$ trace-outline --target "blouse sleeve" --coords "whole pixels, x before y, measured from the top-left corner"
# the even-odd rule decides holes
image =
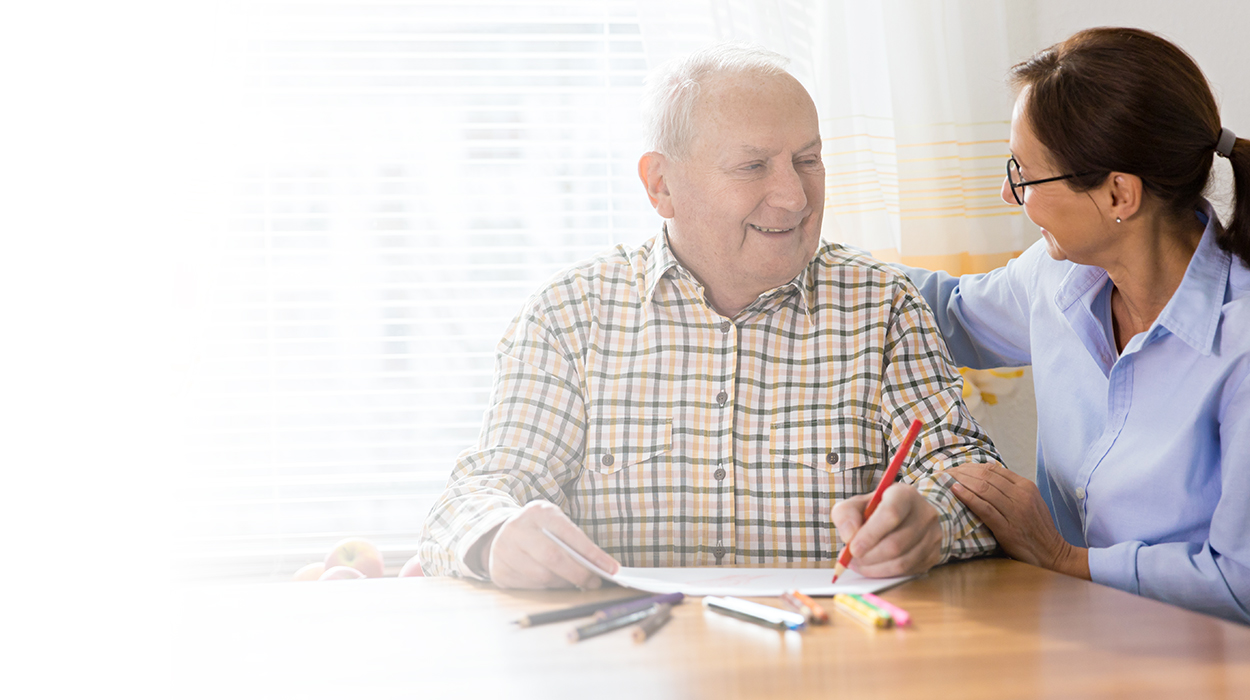
[[[938,327],[947,344],[953,358],[958,365],[978,369],[1027,365],[1031,363],[1030,336],[1030,297],[1040,257],[1046,255],[1043,242],[1039,241],[1021,256],[1008,262],[1006,266],[987,273],[954,277],[944,272],[897,265],[913,282],[934,313]]]
[[[1246,506],[1250,499],[1250,430],[1250,362],[1241,367],[1239,378],[1230,377],[1220,411],[1221,494],[1212,515],[1208,539],[1203,542],[1171,542],[1150,545],[1139,541],[1121,542],[1106,548],[1090,548],[1089,555],[1090,576],[1095,582],[1206,613],[1250,624],[1250,510]]]

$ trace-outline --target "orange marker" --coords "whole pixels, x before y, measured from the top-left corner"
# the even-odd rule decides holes
[[[864,512],[864,523],[871,516],[879,504],[886,489],[894,483],[902,463],[905,459],[921,429],[922,425],[921,420],[913,419],[905,438],[888,466],[884,475],[874,492]],[[837,561],[831,583],[835,583],[840,575],[845,571],[851,560],[850,541],[844,547]]]
[[[805,594],[796,590],[787,594],[804,606],[810,611],[812,622],[818,624],[829,623],[829,615],[822,606],[813,599]]]
[[[780,595],[780,599],[793,610],[803,616],[806,622],[810,623],[814,622],[814,614],[811,608],[794,595],[795,592],[784,592]]]

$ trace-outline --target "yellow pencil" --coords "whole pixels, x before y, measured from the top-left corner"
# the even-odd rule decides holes
[[[858,622],[874,628],[886,628],[893,625],[893,620],[890,616],[854,597],[846,594],[836,594],[834,598],[834,607]]]

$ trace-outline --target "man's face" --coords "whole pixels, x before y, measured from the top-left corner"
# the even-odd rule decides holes
[[[664,169],[669,200],[656,207],[669,221],[670,242],[677,257],[707,287],[714,305],[718,296],[753,297],[792,280],[810,261],[819,242],[824,205],[825,180],[816,108],[804,88],[789,75],[769,77],[741,76],[722,78],[706,84],[693,113],[694,135],[684,158],[665,160]]]

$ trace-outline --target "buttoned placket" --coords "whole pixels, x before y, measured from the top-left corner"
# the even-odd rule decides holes
[[[712,553],[718,566],[725,562],[725,555],[734,548],[734,510],[733,445],[734,405],[733,390],[736,379],[737,364],[737,328],[730,320],[721,318],[713,323],[717,362],[716,373],[719,390],[712,399],[718,410],[719,434],[724,436],[718,447],[717,466],[712,475],[717,483],[717,505],[716,538]]]
[[[1127,417],[1128,402],[1125,390],[1131,395],[1131,359],[1117,356],[1111,340],[1113,336],[1105,325],[1110,320],[1110,281],[1104,271],[1077,268],[1064,280],[1056,294],[1055,302],[1063,307],[1063,314],[1094,362],[1108,379],[1107,408],[1107,420],[1102,434],[1089,447],[1075,476],[1073,494],[1077,500],[1076,508],[1083,537],[1088,544],[1088,486],[1094,472],[1112,447]]]
[[[1147,331],[1131,339],[1117,358],[1111,345],[1113,336],[1109,328],[1085,340],[1095,360],[1101,360],[1103,365],[1110,367],[1106,370],[1108,378],[1106,424],[1103,434],[1091,445],[1076,476],[1073,494],[1077,498],[1082,533],[1087,544],[1089,540],[1088,526],[1090,521],[1088,506],[1092,479],[1096,471],[1106,458],[1126,425],[1131,406],[1134,384],[1134,370],[1137,354],[1167,333],[1158,326],[1158,320]],[[1094,309],[1087,309],[1092,318]]]

